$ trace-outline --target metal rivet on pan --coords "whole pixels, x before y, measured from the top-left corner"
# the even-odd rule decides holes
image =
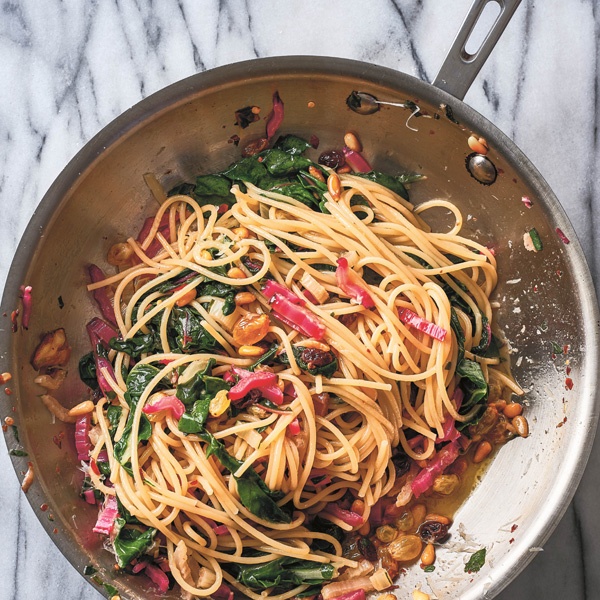
[[[467,169],[473,178],[485,185],[490,185],[494,183],[497,177],[497,169],[490,159],[480,154],[472,153],[466,157],[466,165]]]
[[[359,114],[364,115],[370,115],[380,110],[380,105],[376,97],[368,93],[356,91],[353,91],[346,100],[346,103],[350,109]]]

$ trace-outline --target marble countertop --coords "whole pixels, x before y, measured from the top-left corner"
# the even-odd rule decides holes
[[[113,0],[6,0],[0,4],[0,212],[3,222],[0,250],[0,289],[4,283],[11,259],[30,216],[54,178],[86,141],[119,114],[144,97],[169,84],[194,73],[236,61],[265,56],[307,54],[353,58],[398,69],[432,82],[472,0],[335,0],[328,2],[313,0]],[[542,173],[561,201],[574,225],[598,287],[600,280],[599,247],[594,225],[600,219],[598,121],[598,74],[600,15],[594,0],[525,0],[464,100],[511,137]],[[579,490],[556,531],[531,565],[498,597],[502,600],[523,600],[531,598],[589,600],[600,597],[600,527],[597,515],[597,491],[600,486],[600,446],[597,442]],[[0,556],[0,600],[28,600],[42,596],[47,600],[101,598],[66,561],[39,524],[20,489],[3,445],[0,449],[0,501],[4,525]]]

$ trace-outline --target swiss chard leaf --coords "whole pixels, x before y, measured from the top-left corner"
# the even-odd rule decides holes
[[[130,441],[134,416],[135,411],[140,398],[154,377],[159,373],[159,369],[150,364],[136,364],[129,373],[126,380],[127,390],[124,395],[125,399],[130,407],[130,412],[122,436],[114,447],[114,454],[118,461],[123,465],[123,459]],[[139,425],[138,436],[138,443],[142,441],[146,441],[150,438],[152,431],[151,425],[146,416],[142,414]],[[163,386],[160,381],[157,387]]]
[[[456,372],[461,378],[460,385],[464,392],[465,396],[461,409],[461,414],[463,414],[469,409],[476,405],[481,403],[487,398],[488,390],[488,386],[483,374],[481,367],[477,362],[465,358],[457,365]]]
[[[234,181],[251,183],[258,186],[260,180],[268,174],[267,170],[264,164],[258,161],[256,156],[252,156],[243,159],[231,165],[220,174]]]
[[[116,521],[116,525],[119,532],[113,541],[113,547],[119,567],[124,568],[128,566],[133,559],[138,558],[149,548],[153,541],[157,531],[153,528],[149,528],[144,531],[134,528],[126,527],[126,520],[119,517]]]
[[[221,199],[221,203],[224,199],[228,199],[233,196],[230,192],[231,186],[231,181],[226,177],[216,174],[209,174],[207,175],[201,175],[196,178],[194,190],[195,195],[199,197],[217,197]]]
[[[109,346],[114,350],[125,353],[134,358],[138,358],[143,354],[151,353],[158,347],[160,347],[160,339],[157,332],[151,330],[148,334],[140,333],[131,338],[124,340],[116,338],[112,338],[109,342]]]
[[[299,154],[292,154],[276,148],[266,151],[262,154],[263,158],[263,164],[271,175],[276,176],[282,176],[295,174],[302,169],[306,169],[314,163],[311,160]]]
[[[249,468],[240,476],[235,478],[241,503],[253,514],[264,520],[277,523],[291,523],[291,515],[275,503],[282,498],[282,493],[270,490],[253,468]],[[233,474],[243,463],[230,455],[226,450],[224,445],[207,431],[198,434],[208,445],[206,452],[207,457],[214,454],[224,467]]]
[[[79,361],[79,374],[80,378],[84,384],[93,390],[99,390],[99,385],[97,381],[97,372],[93,352],[88,352],[90,353],[83,355]]]
[[[290,134],[279,137],[273,147],[292,155],[300,155],[310,148],[311,148],[311,144],[305,140],[292,134]]]
[[[312,192],[299,182],[288,182],[272,186],[269,191],[276,192],[292,198],[301,202],[312,209],[318,208],[319,204],[319,200],[317,200]]]
[[[211,398],[205,397],[194,402],[190,409],[183,414],[178,423],[178,429],[182,432],[188,434],[197,433],[203,431],[205,423],[208,417]]]
[[[371,171],[367,173],[354,173],[354,175],[361,177],[379,184],[389,189],[409,202],[409,195],[404,185],[399,178],[383,173],[376,171]]]
[[[180,352],[191,354],[205,352],[209,352],[221,347],[217,341],[201,324],[203,318],[197,310],[190,306],[179,307],[174,306],[169,318],[168,329],[168,337],[172,343],[171,347],[176,347]]]
[[[282,557],[264,564],[232,565],[232,569],[238,580],[249,588],[258,590],[274,587],[284,590],[293,588],[298,585],[317,585],[331,580],[335,571],[334,565],[302,560],[291,557]]]

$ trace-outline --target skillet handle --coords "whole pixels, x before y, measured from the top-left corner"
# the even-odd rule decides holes
[[[438,74],[432,84],[462,100],[511,19],[521,0],[474,0],[470,9]],[[468,41],[484,9],[489,2],[494,2],[500,5],[500,13],[491,27],[479,49],[473,54],[468,53],[465,48]]]

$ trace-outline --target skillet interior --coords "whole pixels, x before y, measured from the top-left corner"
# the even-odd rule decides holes
[[[343,133],[351,129],[360,135],[368,160],[379,170],[420,172],[428,179],[412,186],[411,195],[415,203],[434,197],[448,198],[459,206],[465,217],[464,233],[494,247],[499,261],[498,319],[512,345],[513,372],[526,390],[531,437],[513,441],[499,452],[480,484],[456,515],[453,542],[438,554],[436,573],[425,575],[419,570],[401,578],[408,591],[425,578],[439,597],[471,599],[498,593],[530,560],[549,535],[572,497],[586,462],[597,420],[596,389],[598,314],[590,276],[576,237],[553,193],[514,144],[477,113],[449,95],[407,75],[353,61],[326,58],[290,57],[235,64],[191,77],[148,98],[110,124],[73,159],[43,199],[26,232],[10,272],[1,310],[10,314],[17,304],[19,284],[33,285],[35,305],[29,331],[11,335],[7,326],[0,334],[1,369],[13,373],[15,416],[28,459],[14,458],[17,473],[26,470],[25,461],[32,460],[38,477],[27,496],[47,530],[59,528],[53,539],[80,572],[89,563],[126,598],[152,598],[139,578],[111,578],[112,556],[100,550],[99,539],[90,532],[97,512],[78,498],[80,481],[70,429],[60,450],[51,438],[66,429],[61,423],[51,425],[49,415],[36,396],[40,393],[29,360],[41,332],[65,326],[73,350],[69,377],[58,395],[69,406],[80,401],[85,391],[77,376],[77,359],[90,348],[83,326],[95,310],[85,290],[84,265],[92,261],[104,266],[108,247],[138,231],[143,219],[158,208],[142,180],[143,173],[153,172],[166,188],[199,174],[219,170],[241,155],[229,137],[238,133],[243,140],[264,134],[264,120],[240,131],[234,124],[234,110],[251,104],[262,107],[262,116],[268,115],[273,91],[278,90],[285,104],[285,120],[280,132],[320,137],[319,150],[341,146]],[[465,167],[471,130],[487,139],[491,158],[499,173],[496,183],[486,188],[470,176]],[[396,102],[415,101],[430,118],[412,118],[407,126],[410,109],[388,107],[364,117],[348,109],[344,101],[352,90],[367,91],[382,100]],[[477,577],[464,575],[465,548],[472,551],[484,546],[488,548],[488,561]],[[521,236],[535,226],[545,246],[539,254],[526,251]],[[38,506],[47,501],[56,519],[52,524]],[[449,120],[439,103],[449,104],[459,125]],[[570,350],[553,358],[553,342]],[[558,226],[571,241],[566,246],[554,232]],[[574,389],[565,390],[567,362]],[[6,435],[9,448],[16,444],[11,430]],[[528,196],[534,204],[529,210],[521,197]],[[458,524],[463,524],[467,539],[460,537]]]

